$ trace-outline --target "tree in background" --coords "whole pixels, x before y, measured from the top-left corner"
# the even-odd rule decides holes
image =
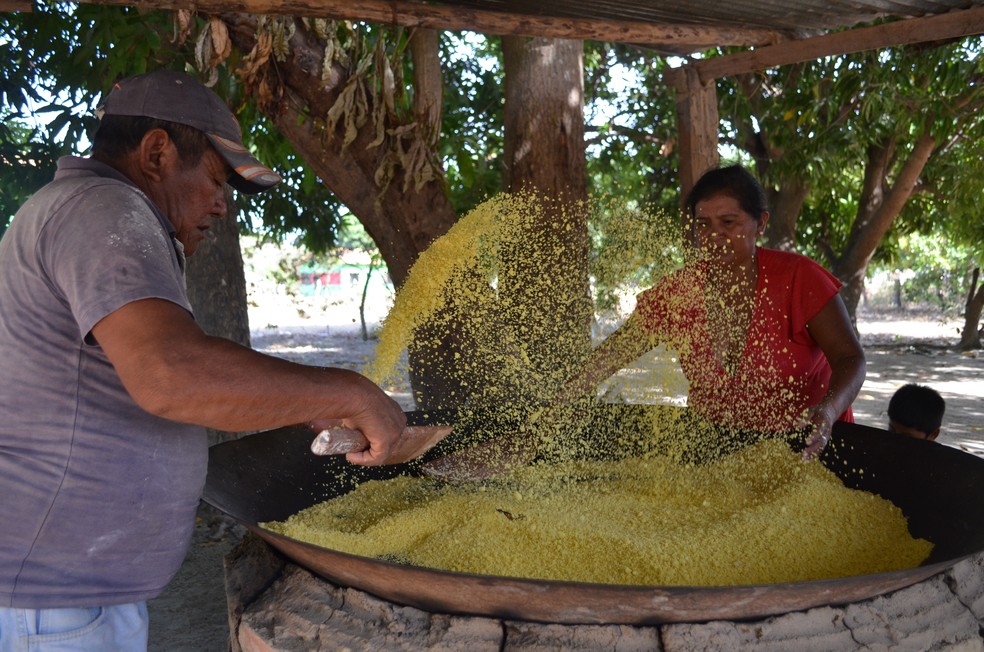
[[[984,183],[981,156],[972,153],[984,135],[981,41],[978,37],[951,43],[868,52],[793,65],[722,81],[721,108],[731,143],[749,156],[769,188],[773,212],[767,233],[768,244],[782,248],[799,246],[826,263],[845,284],[842,293],[851,316],[855,316],[868,266],[884,242],[889,250],[900,233],[947,233],[970,245],[981,242],[969,229],[953,229],[970,221]]]
[[[344,205],[357,216],[378,246],[393,281],[399,286],[417,255],[466,211],[501,189],[513,188],[507,141],[522,133],[522,124],[507,115],[548,80],[572,80],[570,67],[584,65],[585,135],[587,186],[596,195],[617,195],[630,204],[665,206],[668,220],[678,215],[673,96],[659,81],[666,58],[632,46],[586,43],[583,57],[562,66],[534,69],[535,57],[517,58],[513,79],[527,78],[507,99],[506,63],[501,40],[478,35],[409,31],[338,22],[229,14],[209,17],[87,5],[40,5],[33,14],[0,14],[0,38],[4,126],[13,123],[29,95],[44,105],[53,95],[51,136],[0,130],[0,155],[22,166],[0,169],[0,199],[13,207],[20,203],[8,178],[27,179],[23,169],[71,149],[93,123],[86,115],[74,114],[115,78],[160,66],[198,69],[236,109],[249,143],[286,177],[275,192],[239,198],[241,229],[255,228],[272,239],[292,238],[314,251],[324,251],[335,242]],[[773,194],[769,244],[801,248],[824,261],[848,284],[845,294],[858,293],[868,265],[904,233],[894,225],[911,223],[924,233],[931,223],[951,233],[969,220],[981,161],[973,153],[981,123],[976,117],[979,42],[971,40],[938,48],[901,50],[834,58],[721,81],[719,93],[725,140],[748,155]],[[49,149],[28,156],[24,148],[40,141]],[[549,116],[548,101],[523,109]],[[583,270],[567,291],[582,293]],[[626,76],[633,81],[619,90],[613,82]],[[551,187],[542,165],[537,183]],[[607,240],[602,231],[593,237],[594,246]],[[557,136],[532,134],[535,143]]]
[[[177,54],[166,45],[171,22],[159,13],[69,5],[58,7],[41,3],[27,14],[0,13],[0,96],[3,119],[0,135],[0,232],[28,196],[52,178],[58,156],[84,153],[95,125],[92,109],[99,94],[117,78],[156,68],[177,65]],[[250,339],[245,306],[246,291],[236,224],[236,211],[230,202],[231,219],[216,226],[188,266],[189,299],[194,307],[197,319],[207,332],[247,345]],[[211,444],[228,437],[223,433],[209,431]]]
[[[965,244],[966,238],[962,236],[952,237],[943,231],[930,236],[914,233],[897,236],[898,246],[884,253],[879,266],[895,270],[897,279],[896,298],[898,307],[904,307],[904,303],[933,306],[939,313],[948,317],[963,317],[957,350],[981,349],[980,321],[984,302],[984,288],[981,284],[979,262],[984,238],[978,237],[976,246]],[[984,225],[977,224],[980,231]]]
[[[94,121],[85,115],[73,120],[67,107],[91,106],[96,94],[117,78],[151,68],[192,66],[235,107],[252,145],[285,176],[285,183],[272,193],[240,198],[245,216],[258,217],[265,230],[273,236],[299,230],[303,244],[319,250],[335,239],[339,202],[357,216],[375,242],[395,284],[401,284],[418,255],[457,220],[460,202],[482,198],[471,188],[452,192],[445,174],[441,135],[444,84],[440,34],[426,30],[407,31],[340,22],[232,14],[202,18],[181,11],[171,14],[114,8],[55,4],[39,7],[36,13],[3,15],[0,27],[11,57],[3,78],[14,81],[4,92],[4,105],[21,109],[25,92],[47,101],[35,88],[47,88],[54,97],[59,89],[69,90],[50,107],[61,112],[48,133],[56,133],[59,119],[69,127],[65,142],[76,143]],[[537,133],[514,130],[517,138],[561,144],[573,137],[572,145],[561,149],[584,158],[578,129],[564,129],[549,117],[561,95],[541,96],[541,103],[527,102],[530,93],[519,87],[513,94],[529,114],[546,116]],[[575,83],[568,66],[557,68],[527,58],[514,68],[516,77],[542,90]],[[460,178],[477,180],[482,190],[496,188],[491,174],[483,174],[482,164],[465,165],[493,157],[480,145],[469,159],[454,158]],[[529,171],[529,181],[536,186],[553,171],[540,166]],[[501,114],[505,101],[492,106],[491,118]],[[500,126],[503,144],[510,134]],[[494,145],[497,137],[480,136]],[[488,80],[482,76],[472,90]],[[548,83],[557,75],[562,84]],[[484,91],[494,101],[497,94]]]
[[[645,205],[660,208],[668,219],[677,219],[680,204],[674,92],[663,83],[663,72],[670,66],[665,57],[652,50],[621,44],[591,42],[586,45],[586,95],[589,99],[586,132],[590,188],[594,196],[613,195],[631,206]]]
[[[35,190],[52,178],[54,171],[54,162],[57,157],[57,146],[32,140],[32,130],[28,125],[13,118],[4,106],[0,111],[0,168],[9,171],[13,174],[4,174],[4,186],[0,193],[0,237],[2,237],[10,218]]]

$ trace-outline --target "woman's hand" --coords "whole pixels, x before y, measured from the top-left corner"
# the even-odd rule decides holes
[[[822,404],[818,404],[808,409],[799,425],[808,430],[805,447],[802,453],[803,460],[813,460],[819,457],[830,441],[833,422],[836,420],[836,416],[832,416],[830,408]]]
[[[807,325],[809,332],[821,348],[831,368],[831,376],[828,390],[821,402],[808,410],[801,425],[812,429],[803,452],[804,459],[816,459],[830,441],[832,423],[847,411],[858,394],[866,376],[866,364],[864,352],[852,326],[842,299],[837,294]]]

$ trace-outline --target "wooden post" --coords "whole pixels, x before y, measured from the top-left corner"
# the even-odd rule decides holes
[[[701,174],[719,165],[718,140],[718,113],[715,80],[702,84],[697,70],[689,66],[683,66],[667,72],[665,78],[674,89],[676,94],[677,126],[680,166],[679,171],[682,208],[687,194]],[[686,232],[693,226],[684,224]]]

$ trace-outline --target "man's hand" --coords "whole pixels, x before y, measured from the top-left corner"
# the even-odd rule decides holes
[[[368,466],[384,465],[401,461],[392,458],[399,453],[399,445],[407,435],[405,414],[397,403],[380,391],[382,397],[371,395],[367,397],[370,403],[379,402],[378,406],[367,408],[371,411],[360,413],[358,417],[342,419],[318,419],[308,423],[317,432],[333,428],[346,428],[361,432],[368,445],[363,449],[346,453],[346,458],[350,463]]]

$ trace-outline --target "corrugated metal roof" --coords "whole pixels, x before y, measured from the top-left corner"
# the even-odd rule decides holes
[[[738,1],[706,0],[452,0],[438,4],[514,14],[654,23],[685,24],[727,27],[765,28],[803,36],[891,17],[921,17],[984,5],[984,0],[836,0],[824,2],[809,0],[742,0]]]

